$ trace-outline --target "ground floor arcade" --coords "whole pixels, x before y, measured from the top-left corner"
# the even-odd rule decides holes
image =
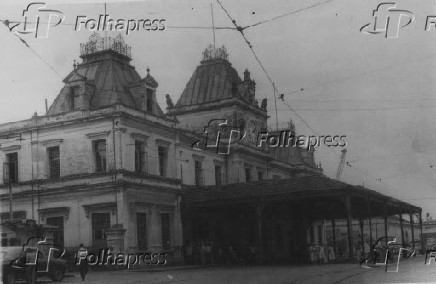
[[[184,187],[182,210],[185,244],[191,242],[194,247],[201,247],[204,242],[212,244],[212,254],[216,255],[215,259],[228,261],[232,259],[248,261],[253,258],[262,263],[303,263],[308,261],[308,244],[313,243],[332,246],[338,254],[341,247],[341,255],[347,258],[353,258],[357,250],[365,253],[364,243],[368,241],[371,248],[377,238],[372,225],[374,219],[384,219],[384,232],[377,232],[377,236],[389,236],[388,222],[389,216],[398,216],[398,221],[401,232],[397,242],[404,243],[405,217],[409,217],[408,225],[411,226],[411,243],[415,244],[420,232],[416,232],[415,223],[422,223],[421,208],[359,186],[353,186],[319,175],[278,180],[265,180],[257,182],[216,187],[216,186],[198,188]],[[347,232],[346,237],[336,233],[336,223],[346,222]],[[318,230],[319,221],[330,223],[331,229],[328,234],[324,227]],[[355,234],[353,228],[356,222],[361,232]],[[365,241],[363,232],[368,232]]]

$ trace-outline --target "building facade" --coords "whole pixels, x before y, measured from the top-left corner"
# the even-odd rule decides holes
[[[180,207],[182,185],[220,185],[299,176],[309,173],[319,174],[323,171],[314,163],[313,151],[297,147],[275,148],[257,147],[256,142],[258,131],[267,131],[266,99],[259,104],[255,91],[255,83],[248,70],[240,77],[229,61],[225,48],[208,47],[176,104],[167,96],[167,111],[163,111],[157,102],[158,84],[147,67],[146,75],[142,78],[131,63],[130,48],[121,37],[111,38],[94,34],[80,48],[81,61],[64,80],[64,86],[45,115],[0,125],[0,180],[1,220],[34,219],[37,223],[53,225],[58,228],[53,235],[54,241],[72,250],[82,243],[95,250],[109,246],[115,252],[147,251],[164,252],[180,258],[183,241],[183,232]],[[225,155],[219,152],[221,146],[209,147],[206,140],[223,142],[223,150],[232,149]],[[223,121],[226,128],[219,134]],[[296,131],[290,122],[290,131]],[[241,136],[236,139],[234,133]]]

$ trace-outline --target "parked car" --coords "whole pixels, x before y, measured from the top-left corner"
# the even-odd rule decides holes
[[[30,283],[36,283],[37,277],[49,276],[53,281],[58,282],[63,279],[66,271],[66,263],[65,259],[59,257],[56,253],[51,253],[54,255],[50,255],[50,260],[48,254],[43,251],[50,251],[48,250],[41,250],[35,247],[28,247],[23,250],[22,246],[17,247],[2,247],[1,252],[3,255],[2,259],[3,275],[2,274],[3,283],[11,284],[18,280],[24,280]]]

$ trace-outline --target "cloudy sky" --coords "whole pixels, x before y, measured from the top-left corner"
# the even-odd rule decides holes
[[[342,180],[361,185],[423,207],[423,211],[436,216],[436,128],[433,122],[436,116],[435,49],[436,30],[425,31],[426,16],[436,16],[436,4],[434,0],[396,0],[397,8],[415,13],[415,21],[400,30],[398,39],[388,39],[381,35],[362,34],[359,29],[372,21],[372,12],[382,1],[333,0],[250,28],[244,31],[261,61],[287,102],[311,128],[321,135],[346,135],[348,153],[346,159],[352,167],[345,165]],[[0,24],[0,114],[0,123],[30,118],[36,110],[40,115],[45,113],[44,99],[52,103],[63,85],[62,80],[72,69],[73,59],[79,60],[79,43],[86,42],[92,32],[83,29],[75,32],[74,27],[77,15],[96,18],[105,11],[103,2],[77,1],[47,1],[48,8],[62,11],[66,18],[61,25],[51,29],[48,38],[36,38],[32,35],[21,35],[32,49],[28,48],[4,26]],[[216,1],[134,1],[107,1],[107,11],[112,19],[166,19],[166,31],[135,31],[124,37],[126,42],[132,46],[132,63],[143,77],[148,65],[154,78],[159,82],[158,101],[165,107],[164,94],[169,93],[175,102],[200,61],[202,50],[213,41],[212,29],[202,28],[211,26],[211,2],[214,8],[215,27],[233,27],[231,22]],[[257,83],[257,99],[269,98],[270,126],[275,124],[273,93],[270,83],[239,33],[229,29],[216,29],[216,44],[227,46],[232,64],[241,75],[245,68],[249,69]],[[221,1],[240,26],[249,25],[324,2],[320,0],[261,0]],[[321,163],[327,175],[334,178],[339,161],[340,149],[330,149],[322,145],[316,152],[317,162]],[[9,4],[0,4],[0,20],[22,21],[22,12],[30,1],[16,1]],[[280,101],[278,102],[279,123],[285,123],[292,119],[299,133],[309,135],[314,133]]]

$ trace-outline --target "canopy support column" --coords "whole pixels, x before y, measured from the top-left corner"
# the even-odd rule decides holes
[[[351,199],[349,195],[347,195],[346,198],[346,205],[347,221],[348,241],[349,254],[349,258],[352,259],[354,254],[353,249],[353,238],[352,223],[351,204]]]
[[[385,202],[384,205],[384,221],[385,233],[384,237],[386,237],[387,239],[388,235],[388,230],[387,217],[388,219],[387,213],[388,215],[387,210],[388,212],[387,208],[387,204]]]
[[[401,239],[401,243],[404,244],[404,235],[403,220],[402,216],[403,210],[402,212],[402,207],[400,207],[400,214],[399,212],[400,223]]]

